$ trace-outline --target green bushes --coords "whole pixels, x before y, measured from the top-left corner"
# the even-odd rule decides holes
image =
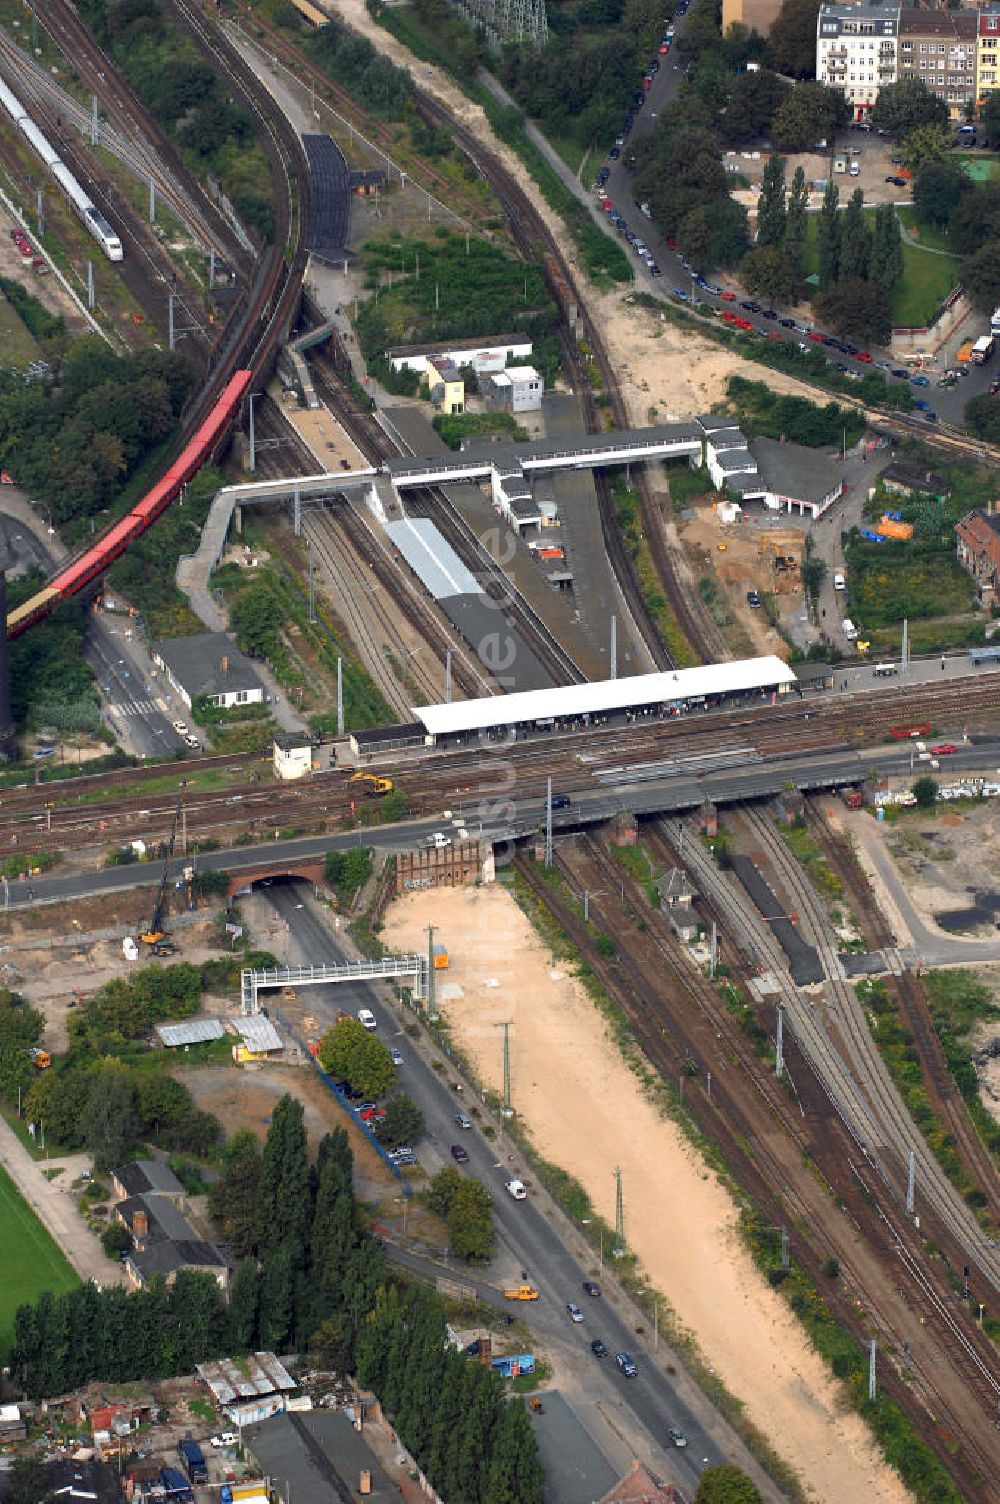
[[[777,395],[765,384],[734,375],[728,378],[727,394],[749,436],[760,435],[813,447],[840,447],[846,440],[849,447],[859,441],[865,426],[863,415],[832,402],[821,407],[805,398]]]
[[[18,281],[0,275],[0,291],[10,303],[29,331],[38,341],[59,338],[65,333],[65,321],[61,316],[53,314]]]

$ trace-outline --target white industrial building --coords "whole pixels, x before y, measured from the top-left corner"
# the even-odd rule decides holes
[[[505,369],[488,375],[483,384],[483,395],[496,406],[513,413],[540,410],[544,390],[544,381],[536,369],[529,365],[509,366]]]
[[[512,361],[524,361],[530,359],[533,349],[532,340],[516,335],[507,334],[477,339],[463,339],[447,344],[427,344],[389,348],[385,353],[392,370],[396,372],[406,369],[426,375],[429,361],[452,361],[456,367],[472,367],[478,374],[502,370]]]
[[[867,120],[877,100],[880,89],[897,80],[900,6],[875,3],[861,4],[825,4],[820,7],[817,20],[816,77],[819,82],[844,94],[857,121]]]
[[[836,461],[816,449],[761,437],[748,442],[739,427],[723,416],[709,415],[698,419],[705,432],[705,463],[716,489],[727,493],[718,508],[721,520],[735,522],[749,502],[758,502],[771,511],[798,512],[816,519],[841,495],[844,488],[841,473]]]

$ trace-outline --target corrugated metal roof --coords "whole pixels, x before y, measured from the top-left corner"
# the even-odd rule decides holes
[[[267,1052],[281,1050],[283,1046],[280,1036],[271,1021],[261,1015],[248,1016],[235,1019],[235,1025],[242,1037],[247,1048],[255,1052]]]
[[[781,660],[774,655],[692,668],[448,704],[414,707],[412,712],[433,735],[444,735],[508,725],[596,715],[710,695],[729,694],[794,684],[795,673]]]
[[[228,1404],[239,1398],[249,1398],[295,1389],[295,1382],[274,1353],[259,1352],[253,1355],[236,1361],[227,1359],[197,1365],[197,1372],[219,1403]]]
[[[441,535],[429,518],[405,518],[387,523],[385,530],[391,541],[433,597],[439,601],[452,596],[480,593],[480,586],[452,548]]]
[[[217,1019],[197,1019],[178,1024],[156,1025],[156,1031],[163,1045],[167,1047],[175,1047],[209,1041],[223,1036],[225,1031],[221,1022]]]

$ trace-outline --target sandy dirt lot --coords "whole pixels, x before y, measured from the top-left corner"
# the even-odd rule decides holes
[[[198,1107],[213,1113],[222,1121],[227,1136],[242,1128],[250,1128],[262,1143],[266,1136],[275,1104],[283,1094],[289,1093],[303,1102],[310,1155],[315,1155],[320,1137],[337,1127],[347,1127],[355,1162],[355,1188],[360,1201],[383,1198],[399,1185],[348,1115],[344,1113],[311,1067],[264,1065],[259,1068],[209,1068],[175,1072],[191,1092]]]
[[[909,1497],[897,1478],[878,1458],[859,1419],[843,1412],[839,1391],[780,1298],[764,1282],[738,1241],[735,1205],[673,1123],[660,1117],[606,1035],[605,1026],[581,987],[565,974],[551,971],[551,957],[507,892],[493,887],[411,893],[391,907],[386,917],[384,940],[401,951],[421,942],[426,924],[433,920],[452,957],[446,983],[439,989],[439,1003],[486,1085],[500,1089],[502,1072],[500,1021],[511,1018],[512,1097],[540,1153],[578,1177],[603,1218],[614,1221],[614,1165],[623,1170],[626,1240],[731,1390],[745,1401],[748,1414],[800,1473],[819,1501],[837,1504],[849,1496],[874,1504],[897,1504]]]
[[[774,592],[781,616],[799,615],[805,610],[799,569],[777,572],[774,558],[793,556],[800,565],[804,550],[805,530],[775,518],[744,513],[744,522],[728,525],[721,523],[713,506],[696,507],[693,519],[679,522],[679,534],[697,570],[713,568],[717,579],[726,592],[729,610],[750,639],[755,652],[768,653],[783,652],[781,635],[769,625],[762,610],[748,607],[747,591]]]
[[[87,334],[89,326],[74,301],[67,295],[58,278],[52,275],[40,276],[30,266],[26,267],[20,254],[9,233],[14,226],[27,227],[13,217],[4,206],[0,204],[0,273],[21,283],[29,293],[51,312],[64,317],[69,331],[77,335]],[[35,255],[41,254],[40,248],[35,247]],[[34,238],[29,233],[29,239],[34,247]]]

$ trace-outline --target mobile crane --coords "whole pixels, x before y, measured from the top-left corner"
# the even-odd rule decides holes
[[[139,938],[143,944],[151,947],[154,954],[171,954],[174,948],[168,934],[163,927],[163,910],[176,838],[178,823],[181,812],[183,795],[179,794],[175,810],[169,839],[167,845],[162,875],[157,891],[150,922],[146,931],[141,933]]]

